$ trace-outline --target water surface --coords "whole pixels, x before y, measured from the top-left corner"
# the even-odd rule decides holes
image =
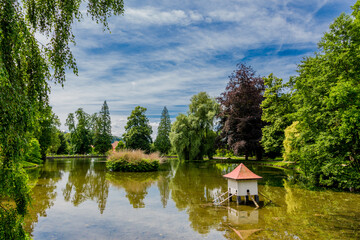
[[[272,203],[260,195],[261,208],[256,210],[254,205],[236,205],[235,202],[217,207],[210,204],[215,197],[226,191],[227,181],[221,176],[235,169],[236,164],[194,163],[182,163],[172,160],[165,166],[163,171],[148,173],[114,173],[106,171],[104,159],[55,159],[46,161],[43,167],[29,171],[32,188],[33,203],[29,213],[25,220],[27,230],[35,240],[50,239],[84,239],[88,240],[95,239],[360,239],[360,194],[326,191],[311,191],[290,187],[283,179],[291,178],[294,172],[256,165],[247,165],[250,169],[264,178],[259,183],[259,191],[271,199]]]

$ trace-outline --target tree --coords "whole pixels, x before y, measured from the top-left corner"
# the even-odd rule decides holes
[[[300,139],[300,134],[297,128],[298,128],[299,121],[295,121],[283,131],[285,136],[283,143],[284,151],[283,157],[285,162],[286,161],[291,161],[298,162],[299,154],[298,139]]]
[[[171,143],[169,138],[169,134],[171,130],[171,123],[170,116],[166,107],[167,106],[165,106],[162,112],[162,114],[160,122],[158,129],[158,133],[156,139],[154,143],[156,149],[161,152],[160,153],[164,154],[168,153],[171,147]]]
[[[119,140],[117,146],[115,148],[116,151],[119,151],[125,149],[126,147],[125,143],[121,140]]]
[[[30,200],[26,174],[19,163],[25,158],[22,149],[26,149],[26,144],[33,134],[34,126],[37,120],[38,113],[48,105],[48,97],[49,89],[48,80],[63,84],[65,80],[65,68],[71,68],[77,73],[75,61],[71,53],[69,44],[74,42],[71,26],[75,19],[80,20],[82,16],[80,10],[81,0],[75,2],[71,1],[49,0],[41,1],[24,0],[20,3],[15,0],[2,0],[0,4],[0,143],[1,154],[0,173],[0,199],[14,200],[15,205],[0,204],[0,239],[24,239],[26,235],[22,227],[22,217],[26,213],[29,200]],[[123,4],[122,0],[95,1],[88,2],[88,13],[95,21],[103,23],[107,28],[107,19],[112,13],[117,14],[123,13]],[[49,45],[40,48],[34,36],[37,31],[50,37]]]
[[[28,145],[28,149],[26,154],[25,159],[28,162],[36,163],[38,164],[42,162],[41,155],[40,145],[37,139],[36,138],[32,138],[29,143]]]
[[[76,119],[76,123],[75,120],[73,112],[69,114],[65,125],[68,126],[71,135],[70,140],[71,138],[71,143],[74,153],[79,154],[86,154],[91,152],[91,146],[93,138],[92,129],[92,118],[88,113],[84,112],[82,108],[79,108],[75,113]]]
[[[149,121],[145,114],[147,109],[143,107],[137,106],[131,113],[131,114],[128,118],[127,124],[125,127],[125,132],[123,135],[124,140],[127,148],[137,150],[135,149],[140,149],[149,152],[150,150],[150,145],[152,142],[151,136],[152,132],[152,128],[149,124]]]
[[[68,152],[68,144],[65,138],[65,134],[64,133],[60,131],[58,135],[60,143],[60,144],[57,150],[57,154],[67,154]]]
[[[187,116],[184,114],[180,114],[176,117],[176,121],[173,124],[171,128],[170,138],[172,146],[174,146],[176,152],[180,160],[194,160],[199,152],[200,140],[199,136],[197,134],[196,128],[196,124],[195,120],[193,116]]]
[[[58,135],[58,131],[60,131],[56,128],[61,126],[60,121],[58,117],[52,112],[52,108],[48,105],[45,109],[40,112],[37,124],[38,124],[37,129],[35,132],[35,136],[38,140],[40,145],[41,153],[41,157],[43,161],[45,161],[47,152],[50,147],[56,148],[55,144],[59,144]],[[58,149],[54,149],[55,151]]]
[[[299,163],[303,173],[303,178],[312,185],[342,188],[360,188],[360,87],[359,83],[360,69],[359,63],[360,35],[360,0],[353,7],[352,15],[341,14],[330,26],[329,32],[325,33],[319,44],[319,50],[314,56],[305,58],[298,67],[299,74],[295,79],[293,100],[296,108],[293,118],[299,122],[296,128],[299,132]]]
[[[111,131],[111,122],[109,110],[109,109],[107,104],[105,100],[102,108],[95,121],[95,131],[94,129],[95,134],[94,139],[95,151],[100,153],[103,154],[105,153],[112,148],[111,142],[112,138]]]
[[[219,107],[215,100],[209,97],[207,93],[201,91],[200,93],[192,97],[189,107],[188,115],[181,114],[177,116],[176,120],[171,128],[170,139],[178,155],[179,159],[184,160],[193,160],[195,159],[202,160],[204,155],[207,155],[211,159],[215,152],[214,146],[216,134],[213,130],[215,117],[218,113]]]
[[[257,159],[261,159],[262,151],[260,144],[261,136],[262,136],[261,131],[263,124],[261,120],[262,111],[260,105],[263,100],[264,82],[262,78],[258,76],[255,76],[255,71],[249,66],[242,64],[238,64],[236,69],[229,78],[230,78],[229,82],[225,90],[218,99],[221,105],[220,112],[221,138],[231,147],[235,154],[243,153],[247,161],[249,155],[255,154]]]
[[[262,129],[262,136],[261,143],[265,151],[268,155],[272,157],[279,156],[284,152],[283,141],[284,143],[284,132],[285,128],[291,124],[291,115],[294,111],[294,107],[291,100],[292,93],[291,90],[293,84],[291,80],[283,85],[282,79],[275,77],[272,73],[266,78],[264,78],[265,91],[264,94],[264,99],[261,103],[262,113],[261,119],[265,122],[265,126]]]

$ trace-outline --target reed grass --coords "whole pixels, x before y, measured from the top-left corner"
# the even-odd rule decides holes
[[[163,158],[157,152],[149,154],[145,154],[142,150],[119,150],[121,151],[116,151],[109,154],[107,158],[107,166],[109,170],[116,171],[131,171],[129,172],[137,171],[141,172],[142,171],[153,171],[158,170],[159,164],[163,162]]]

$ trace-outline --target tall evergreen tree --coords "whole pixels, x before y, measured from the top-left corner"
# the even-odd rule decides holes
[[[147,109],[143,107],[137,106],[132,112],[128,119],[127,125],[125,127],[125,131],[126,131],[123,135],[124,140],[127,148],[132,149],[140,149],[149,152],[150,150],[150,145],[152,142],[151,136],[152,132],[152,128],[149,124],[149,121],[145,114]]]
[[[171,143],[169,137],[169,136],[171,129],[171,122],[169,113],[166,107],[166,105],[163,109],[161,118],[160,123],[158,129],[158,133],[156,139],[154,143],[156,149],[161,152],[160,153],[164,154],[168,153],[171,147]]]
[[[260,142],[262,134],[261,129],[263,124],[261,118],[262,112],[260,105],[263,99],[264,83],[263,79],[260,77],[255,75],[255,71],[249,66],[242,64],[238,64],[236,69],[230,77],[230,80],[225,91],[218,99],[221,105],[220,115],[220,123],[222,127],[221,132],[221,136],[232,149],[235,154],[244,154],[247,160],[249,155],[256,155],[257,159],[261,158],[262,149]]]
[[[111,120],[108,106],[106,101],[104,101],[102,108],[95,121],[95,126],[94,133],[95,131],[94,141],[95,151],[100,153],[103,154],[112,148],[111,142],[112,138],[111,131]]]

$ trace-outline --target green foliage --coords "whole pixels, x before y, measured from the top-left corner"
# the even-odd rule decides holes
[[[196,124],[195,118],[191,115],[187,116],[183,114],[179,114],[176,118],[176,120],[173,124],[171,128],[170,138],[171,142],[174,147],[179,159],[182,160],[194,160],[199,152],[199,148],[201,139],[197,133]]]
[[[109,110],[109,109],[107,104],[105,100],[104,103],[100,112],[97,116],[95,122],[94,130],[95,134],[94,139],[95,151],[101,154],[105,153],[112,148],[111,141],[112,137],[111,132],[111,122]]]
[[[20,227],[21,216],[15,216],[15,212],[21,215],[25,214],[30,195],[27,190],[26,173],[20,170],[19,163],[25,158],[22,150],[26,148],[26,144],[34,134],[39,124],[39,120],[48,106],[48,100],[49,86],[47,81],[51,79],[61,84],[65,81],[65,68],[71,68],[77,73],[75,62],[70,50],[69,43],[74,43],[71,25],[75,19],[81,20],[80,6],[82,1],[71,1],[49,0],[41,1],[25,0],[21,1],[4,0],[0,2],[0,129],[0,145],[2,162],[0,168],[0,199],[8,198],[15,201],[16,205],[5,211],[1,211],[1,221],[7,221],[5,228],[1,223],[0,239],[24,239],[23,231]],[[110,14],[123,14],[123,0],[116,0],[100,1],[96,0],[88,2],[88,13],[95,20],[107,26],[107,20]],[[38,32],[50,37],[49,45],[40,47],[34,36]],[[11,178],[2,178],[6,176]],[[16,211],[11,208],[15,207]]]
[[[108,156],[106,165],[109,170],[115,171],[136,172],[140,172],[157,171],[159,167],[160,161],[160,157],[157,153],[147,154],[140,150],[133,151],[131,150],[125,150],[118,152],[113,152]]]
[[[154,143],[155,147],[155,149],[159,151],[160,153],[164,154],[168,153],[171,147],[171,143],[169,137],[169,136],[171,129],[171,123],[170,116],[166,107],[167,106],[165,106],[162,112],[162,114],[160,122],[158,129],[158,133]]]
[[[277,156],[281,156],[281,154],[284,150],[283,143],[285,137],[284,132],[285,128],[291,124],[291,114],[294,110],[293,105],[291,101],[292,92],[290,90],[292,86],[292,80],[285,84],[284,85],[282,79],[276,77],[271,73],[267,78],[263,78],[265,87],[264,98],[261,104],[262,112],[262,120],[267,123],[262,129],[262,138],[261,143],[266,153],[273,157]]]
[[[28,176],[20,164],[16,163],[12,163],[13,165],[9,168],[5,168],[1,165],[0,172],[0,191],[1,195],[0,208],[0,239],[26,239],[26,235],[22,227],[23,216],[27,213],[27,208],[29,201],[30,203],[29,187],[27,184],[28,180]],[[10,201],[11,204],[6,204],[5,199]],[[15,203],[16,208],[14,208],[12,203]]]
[[[71,144],[74,154],[86,154],[91,152],[91,145],[93,141],[93,134],[92,130],[93,118],[89,114],[85,113],[81,107],[75,113],[77,123],[75,123],[74,114],[72,113],[69,114],[65,125],[68,126],[70,133]]]
[[[159,168],[159,161],[151,161],[147,159],[143,159],[140,161],[133,163],[131,163],[121,159],[120,159],[116,161],[109,161],[106,163],[106,167],[110,170],[114,171],[133,172],[146,172],[157,171]]]
[[[62,132],[60,130],[58,135],[59,141],[59,146],[56,153],[60,155],[62,154],[66,154],[70,153],[68,151],[68,143],[65,138],[65,134]]]
[[[204,155],[207,155],[210,159],[215,153],[214,143],[217,136],[213,130],[214,120],[219,111],[219,106],[214,99],[210,98],[207,93],[201,91],[200,93],[192,97],[189,107],[188,115],[180,114],[177,117],[171,128],[170,138],[171,142],[175,149],[180,160],[202,160]]]
[[[120,140],[117,145],[115,149],[117,151],[119,151],[125,149],[126,147],[125,143],[121,140]]]
[[[40,145],[37,139],[36,138],[32,138],[34,139],[31,139],[28,145],[28,149],[26,153],[25,160],[25,161],[34,163],[39,164],[42,162],[41,156],[41,152]]]
[[[353,9],[352,16],[342,14],[331,24],[329,32],[325,33],[319,44],[319,52],[315,53],[316,56],[305,58],[298,68],[299,76],[294,78],[295,82],[291,101],[294,105],[295,112],[291,118],[299,122],[293,124],[287,131],[288,135],[285,139],[285,155],[286,159],[297,161],[302,172],[302,178],[311,186],[323,186],[339,188],[360,187],[360,87],[359,83],[360,69],[359,65],[360,57],[360,16],[359,12],[360,4],[358,0]]]
[[[18,214],[16,210],[10,208],[7,210],[4,208],[0,208],[0,233],[1,239],[21,239],[23,240],[30,239],[22,227],[22,224],[23,220]]]
[[[286,128],[284,132],[285,136],[283,143],[284,148],[284,152],[283,157],[285,161],[292,161],[297,162],[299,159],[299,149],[298,145],[300,137],[300,133],[298,129],[298,125],[299,123],[300,122],[296,121]]]
[[[225,157],[230,158],[234,156],[233,152],[232,151],[225,148],[220,148],[222,149],[218,149],[217,148],[216,153],[215,155],[219,157]]]
[[[75,63],[68,44],[73,41],[73,35],[71,29],[71,25],[75,19],[80,19],[81,15],[79,10],[81,1],[62,1],[54,0],[40,1],[24,0],[20,2],[12,0],[2,0],[0,4],[0,129],[0,145],[2,162],[0,168],[0,199],[8,198],[15,201],[16,205],[12,205],[5,211],[1,210],[1,222],[6,221],[6,224],[1,224],[0,239],[25,239],[24,232],[21,227],[21,217],[25,212],[29,199],[26,177],[26,173],[22,171],[18,164],[25,158],[22,149],[26,149],[26,144],[39,125],[38,121],[48,106],[48,100],[49,86],[47,80],[51,79],[62,84],[65,79],[65,70],[68,66],[76,71]],[[88,13],[95,19],[105,24],[110,13],[123,14],[123,2],[118,0],[104,2],[100,1],[91,1],[88,5]],[[40,48],[34,36],[35,32],[40,32],[51,38],[48,45]],[[51,77],[50,67],[54,73]]]
[[[132,112],[128,119],[127,125],[125,127],[125,132],[123,136],[126,146],[126,148],[131,149],[140,149],[149,152],[150,150],[150,145],[152,142],[151,136],[152,132],[152,128],[149,124],[149,121],[145,114],[147,109],[143,107],[137,106]]]
[[[56,128],[60,126],[60,121],[56,115],[52,112],[52,107],[48,106],[46,107],[40,111],[38,118],[37,125],[35,132],[35,136],[38,140],[40,145],[41,153],[41,157],[44,161],[46,157],[46,153],[49,151],[56,152],[57,149],[59,145],[58,132],[59,130]]]

